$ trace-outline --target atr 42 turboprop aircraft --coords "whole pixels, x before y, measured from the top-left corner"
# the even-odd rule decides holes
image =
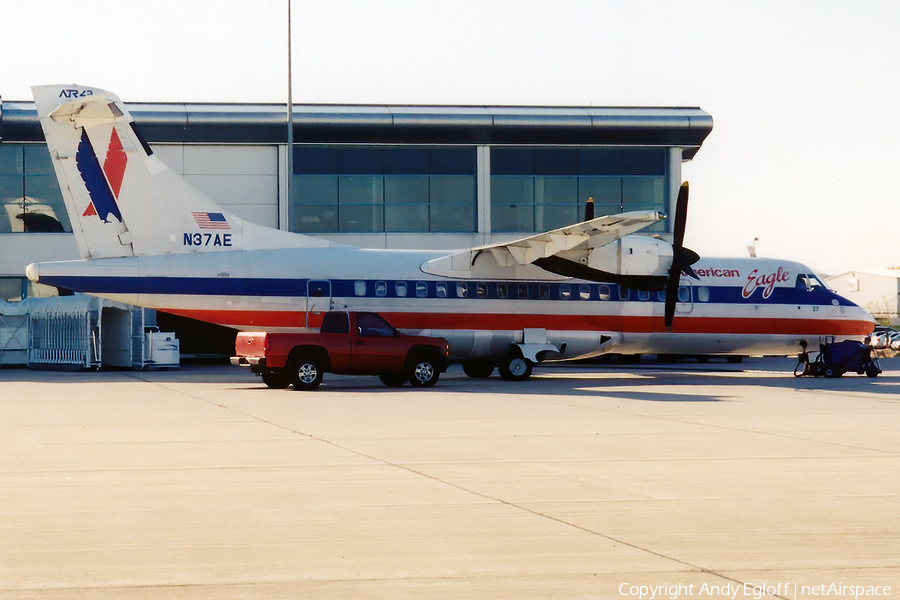
[[[683,185],[677,202],[673,242],[632,234],[666,217],[661,212],[645,211],[603,216],[523,239],[452,252],[362,249],[304,235],[263,227],[229,214],[176,175],[154,155],[119,98],[103,90],[74,85],[33,87],[35,102],[82,260],[30,264],[26,275],[33,281],[245,330],[286,331],[319,327],[323,312],[335,309],[379,312],[399,329],[447,338],[453,360],[461,362],[470,376],[488,376],[497,365],[506,379],[527,379],[535,362],[596,356],[607,352],[733,355],[797,355],[827,337],[862,339],[874,329],[871,315],[826,288],[810,269],[795,262],[766,259],[702,259],[683,246],[688,186]]]

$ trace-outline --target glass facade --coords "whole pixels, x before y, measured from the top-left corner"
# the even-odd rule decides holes
[[[476,146],[445,146],[296,144],[294,150],[292,193],[289,203],[289,230],[303,233],[476,233],[478,211]],[[526,233],[546,231],[583,220],[585,201],[593,197],[596,216],[634,210],[667,210],[667,152],[666,148],[582,147],[519,147],[490,146],[490,198],[483,199],[490,211],[491,233]],[[0,148],[0,233],[71,232],[71,227],[45,144],[1,143]],[[666,231],[662,222],[643,230],[650,233]]]
[[[476,231],[476,152],[474,147],[340,146],[314,145],[295,145],[293,155],[292,196],[290,200],[290,230],[303,233],[426,233],[430,232],[469,233]]]
[[[44,144],[26,144],[2,143],[0,149],[0,233],[63,232],[71,232],[71,227],[47,148]]]
[[[26,298],[32,297],[45,298],[59,295],[57,288],[41,284],[37,284],[30,281],[23,277],[0,277],[0,300],[4,300],[8,302],[20,301]]]
[[[492,147],[491,152],[491,225],[494,233],[547,231],[583,220],[585,203],[589,197],[594,199],[596,216],[636,210],[666,210],[666,175],[667,155],[664,149],[569,148],[504,148]],[[648,232],[665,232],[664,223],[660,222],[644,230]]]

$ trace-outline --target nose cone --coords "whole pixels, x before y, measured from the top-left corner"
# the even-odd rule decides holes
[[[27,278],[31,281],[35,283],[39,282],[39,265],[36,263],[31,263],[26,267],[25,272]]]

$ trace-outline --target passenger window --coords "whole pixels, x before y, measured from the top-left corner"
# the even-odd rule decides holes
[[[523,284],[517,285],[518,289],[518,298],[521,299],[528,299],[528,286]]]
[[[508,288],[506,284],[497,284],[497,298],[504,299],[508,298]]]
[[[546,300],[550,298],[550,290],[549,285],[545,284],[540,284],[539,289],[539,296],[541,300]]]
[[[375,292],[376,296],[381,297],[385,297],[387,294],[387,286],[386,282],[382,281],[375,282]]]
[[[600,285],[598,289],[599,299],[604,301],[610,299],[610,290],[609,286],[605,285]]]
[[[586,285],[579,285],[579,298],[582,300],[589,300],[591,292],[590,286]]]
[[[427,297],[427,284],[423,282],[416,282],[416,297],[423,298]]]
[[[638,293],[638,299],[642,301],[649,301],[651,295],[649,291],[639,290]]]
[[[703,302],[709,302],[710,298],[710,292],[709,288],[705,287],[699,287],[697,291],[697,295],[698,301]]]
[[[563,300],[567,300],[571,299],[572,294],[571,293],[571,287],[566,284],[561,284],[559,289],[560,299]]]
[[[356,296],[365,296],[367,291],[366,281],[355,281],[354,287],[354,291]]]
[[[436,287],[437,298],[446,298],[448,294],[448,288],[446,283],[438,283]]]
[[[466,298],[468,295],[468,285],[465,283],[457,283],[457,297],[462,298]]]
[[[685,286],[678,287],[678,302],[686,303],[691,301],[691,289]]]
[[[488,298],[487,289],[487,285],[483,283],[478,283],[476,287],[476,294],[478,298]]]
[[[404,282],[397,282],[395,285],[395,292],[398,297],[406,297],[408,292],[407,284]]]
[[[666,298],[666,294],[665,290],[661,290],[657,292],[657,300],[660,302],[665,302]]]
[[[619,290],[619,299],[625,301],[629,300],[631,295],[631,290],[628,288],[620,287]]]

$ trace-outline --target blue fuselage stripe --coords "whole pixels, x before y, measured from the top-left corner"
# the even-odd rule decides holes
[[[171,295],[289,297],[325,296],[330,282],[330,295],[337,297],[478,300],[483,299],[582,301],[663,302],[663,293],[631,291],[614,284],[578,283],[513,282],[366,280],[332,280],[324,286],[325,292],[316,292],[324,287],[305,279],[169,277],[122,277],[40,276],[41,283],[81,292],[101,294],[146,294]],[[689,289],[686,285],[682,293],[690,289],[691,298],[681,297],[680,301],[708,304],[833,305],[856,306],[851,302],[825,288],[816,288],[810,291],[798,288],[774,288],[769,298],[763,298],[763,288],[758,289],[744,299],[741,287],[693,284]]]

